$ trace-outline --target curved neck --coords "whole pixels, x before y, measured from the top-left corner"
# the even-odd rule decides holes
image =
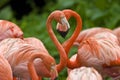
[[[60,62],[61,63],[57,64],[57,71],[59,72],[64,69],[65,65],[66,67],[66,62],[67,58],[66,54],[62,46],[59,42],[54,34],[53,30],[52,29],[51,23],[53,19],[53,16],[55,15],[51,15],[48,17],[47,24],[47,30],[49,34],[49,35],[56,47],[60,55]]]
[[[34,53],[36,54],[33,53],[30,58],[28,62],[28,69],[30,74],[32,78],[32,80],[39,80],[39,78],[36,72],[33,61],[37,58],[41,58],[43,61],[45,57],[47,57],[48,56],[43,53],[37,53],[39,54]],[[47,59],[48,58],[46,58],[46,59]]]
[[[70,38],[62,44],[65,50],[67,55],[68,55],[69,52],[71,47],[72,47],[72,46],[74,42],[78,36],[82,28],[82,21],[80,15],[75,12],[74,12],[70,10],[64,10],[63,12],[70,15],[69,16],[69,17],[66,18],[68,19],[72,16],[76,19],[77,23],[77,25],[74,32]],[[68,60],[67,65],[67,67],[72,67],[70,66],[76,67],[78,66],[76,63],[77,60],[73,61],[70,61],[68,58],[67,62]],[[68,15],[67,14],[67,16],[68,16]],[[75,66],[73,66],[73,65],[74,65]]]
[[[66,18],[68,18],[72,16],[76,19],[77,23],[77,25],[74,32],[70,38],[62,44],[67,54],[69,53],[70,49],[72,46],[74,42],[78,36],[82,28],[82,21],[80,15],[79,17],[79,13],[78,15],[77,13],[70,10],[68,11],[64,11],[64,13],[68,13],[69,11],[70,16]]]

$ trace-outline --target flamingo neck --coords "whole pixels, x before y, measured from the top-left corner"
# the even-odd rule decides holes
[[[76,19],[77,23],[77,25],[74,32],[70,38],[65,42],[62,44],[67,54],[67,56],[69,52],[71,47],[72,47],[73,44],[80,32],[82,28],[82,21],[80,16],[78,16],[80,15],[70,10],[69,13],[71,13],[70,18],[72,16]],[[64,11],[65,14],[67,11]],[[67,18],[69,18],[68,16]]]
[[[61,63],[57,64],[57,71],[59,72],[64,69],[64,68],[66,65],[66,61],[67,57],[65,52],[62,46],[57,39],[52,29],[51,23],[53,19],[53,15],[51,15],[48,17],[47,24],[47,30],[49,34],[49,35],[56,47],[60,55],[60,62]]]
[[[38,80],[39,78],[36,72],[33,61],[37,58],[41,58],[43,61],[44,64],[45,60],[51,58],[49,56],[44,54],[45,53],[39,53],[41,54],[37,53],[33,54],[35,53],[33,53],[30,58],[28,62],[28,69],[31,76],[33,80]],[[48,58],[45,58],[46,57]]]
[[[79,17],[79,13],[78,15],[77,13],[70,10],[64,10],[63,12],[67,14],[69,13],[69,17],[68,15],[66,15],[68,20],[72,15],[76,20],[77,22],[77,25],[74,32],[70,38],[65,42],[61,45],[63,46],[65,50],[67,55],[68,55],[69,52],[71,47],[72,47],[73,44],[80,32],[82,28],[82,21],[80,15]],[[73,61],[72,61],[68,59],[67,60],[67,67],[71,68],[75,68],[80,66],[80,62],[79,64],[78,59],[76,56],[76,59]]]
[[[67,67],[71,69],[77,68],[81,66],[81,65],[78,60],[78,57],[76,57],[74,61],[73,61],[69,59],[67,61]]]

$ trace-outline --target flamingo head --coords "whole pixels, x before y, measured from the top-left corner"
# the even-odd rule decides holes
[[[70,27],[69,23],[68,25],[63,25],[59,23],[57,23],[56,29],[59,34],[64,38],[65,38],[70,28]],[[66,18],[68,19],[66,20],[65,18],[63,21],[65,21],[69,22],[67,21],[68,20],[69,20],[71,16],[72,15],[68,12],[73,12],[71,10],[67,9],[62,11],[64,13],[65,17]],[[67,23],[66,22],[66,24],[67,24]]]
[[[107,75],[115,79],[115,80],[120,79],[120,67],[118,66],[113,66],[109,67],[105,67],[103,68],[103,72]]]
[[[57,69],[55,64],[53,63],[51,63],[51,67],[50,70],[51,68],[50,72],[51,76],[51,80],[56,80],[58,75]]]
[[[23,38],[23,33],[21,29],[15,24],[11,24],[10,26],[10,30],[13,35],[13,37],[18,38],[24,39]]]
[[[53,57],[50,58],[42,61],[45,61],[43,62],[49,72],[50,72],[51,80],[56,80],[57,76],[58,78],[57,66],[56,68],[56,63]]]
[[[15,24],[9,21],[5,20],[0,20],[0,28],[2,31],[1,32],[2,36],[1,34],[1,40],[7,38],[11,37],[14,38],[23,38],[23,33],[21,29]]]
[[[61,25],[63,24],[57,23],[56,29],[59,34],[64,38],[65,38],[70,28],[70,27],[63,25],[65,26]]]
[[[65,14],[61,11],[57,10],[58,11],[55,11],[51,14],[54,14],[54,18],[58,23],[56,28],[58,32],[59,32],[62,37],[65,37],[68,32],[70,28],[70,26],[66,18]]]

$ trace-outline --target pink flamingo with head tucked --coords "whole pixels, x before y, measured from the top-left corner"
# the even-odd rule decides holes
[[[1,41],[7,38],[19,38],[23,39],[23,32],[22,31],[16,24],[6,20],[0,20],[0,41]]]
[[[0,20],[0,41],[6,38],[23,38],[23,33],[21,29],[15,24],[9,21],[5,20]]]

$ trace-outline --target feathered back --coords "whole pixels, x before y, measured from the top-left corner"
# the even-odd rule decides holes
[[[90,67],[79,67],[81,68],[76,68],[70,71],[69,76],[68,74],[67,80],[102,80],[102,77],[101,76],[94,68]]]
[[[0,80],[13,80],[13,76],[12,78],[13,74],[12,76],[12,71],[10,66],[7,60],[1,55],[0,56]]]
[[[82,63],[84,65],[93,66],[97,68],[101,66],[100,65],[102,66],[103,64],[110,65],[111,61],[118,60],[116,59],[120,58],[120,53],[119,55],[120,48],[118,44],[118,40],[116,36],[111,33],[107,32],[101,32],[103,33],[99,33],[95,35],[94,36],[87,39],[79,46],[78,55],[79,55],[79,59]]]

